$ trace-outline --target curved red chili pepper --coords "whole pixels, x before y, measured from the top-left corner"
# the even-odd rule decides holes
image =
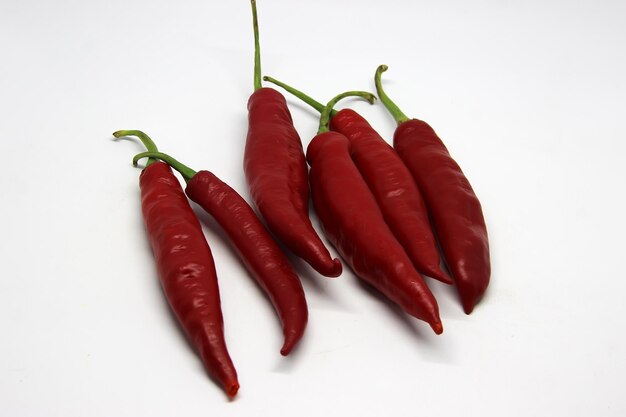
[[[450,285],[453,281],[440,268],[441,261],[436,241],[432,232],[427,210],[421,194],[410,172],[394,150],[372,127],[362,116],[349,108],[334,112],[330,122],[330,129],[346,136],[350,141],[352,158],[363,178],[374,195],[388,225],[411,259],[418,271]],[[325,106],[298,90],[277,80],[266,76],[264,80],[277,84],[318,110],[322,112]]]
[[[249,125],[244,155],[244,171],[252,198],[268,227],[291,251],[311,265],[316,270],[323,275],[331,277],[340,276],[342,267],[339,259],[333,259],[314,229],[308,216],[309,191],[306,162],[300,138],[295,128],[284,97],[276,90],[261,87],[260,71],[260,54],[257,17],[255,1],[252,2],[255,43],[255,91],[248,100]]]
[[[345,136],[337,132],[327,132],[321,121],[320,133],[310,142],[307,151],[307,160],[310,166],[310,179],[314,206],[327,237],[358,276],[372,285],[402,308],[407,313],[430,324],[434,331],[439,335],[443,330],[439,315],[437,302],[421,276],[415,269],[403,248],[398,242],[387,225],[373,195],[359,172],[350,155],[350,142]],[[338,96],[328,104],[329,109],[342,96]]]
[[[394,147],[412,174],[422,192],[433,222],[444,255],[445,261],[456,283],[464,310],[467,314],[471,313],[476,304],[482,297],[489,283],[491,270],[490,262],[488,236],[481,205],[469,182],[458,165],[450,155],[446,147],[436,133],[426,122],[416,119],[409,120],[385,94],[380,79],[382,72],[386,71],[387,66],[381,65],[377,70],[375,79],[378,92],[382,102],[399,124],[394,135]]]
[[[239,194],[209,171],[199,171],[188,183],[186,190],[187,195],[215,218],[222,227],[233,244],[246,267],[270,298],[283,324],[284,343],[280,354],[287,355],[301,338],[304,332],[308,317],[308,312],[303,288],[289,261],[258,219],[251,208]]]
[[[235,396],[239,388],[237,374],[226,347],[217,276],[211,251],[196,217],[178,181],[167,164],[150,161],[140,175],[141,204],[145,225],[156,261],[158,273],[164,293],[174,313],[189,339],[199,353],[205,367],[211,376],[220,383],[229,396]],[[151,141],[146,135],[138,131],[119,131],[114,133],[116,137],[133,135],[141,138],[150,150],[156,150]]]
[[[282,323],[284,338],[281,354],[287,355],[302,337],[308,320],[308,311],[304,292],[299,279],[289,261],[257,217],[252,209],[239,194],[209,171],[196,172],[185,166],[168,155],[156,152],[148,152],[135,156],[134,162],[145,157],[160,159],[166,162],[181,173],[187,182],[186,193],[189,198],[198,204],[213,217],[223,229],[248,271],[270,299]]]

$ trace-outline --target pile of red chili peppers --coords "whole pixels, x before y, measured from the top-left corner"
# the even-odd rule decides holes
[[[147,233],[153,251],[162,288],[171,308],[209,373],[232,398],[239,389],[237,374],[225,344],[217,274],[209,245],[189,201],[194,201],[216,220],[251,276],[269,298],[282,324],[284,340],[280,353],[286,356],[303,336],[309,316],[304,292],[298,276],[278,241],[324,276],[337,277],[343,272],[340,260],[332,257],[309,219],[309,193],[326,238],[353,272],[411,315],[428,323],[437,335],[444,331],[436,300],[423,277],[427,276],[456,286],[463,309],[469,315],[485,293],[491,275],[487,232],[480,203],[466,177],[434,130],[424,121],[408,118],[386,94],[382,87],[381,74],[388,69],[382,64],[376,71],[375,84],[380,100],[398,124],[391,147],[364,118],[351,109],[332,110],[336,103],[346,96],[359,96],[373,103],[375,95],[360,91],[350,91],[339,95],[324,105],[298,90],[270,77],[264,78],[302,99],[321,113],[319,130],[305,151],[295,128],[284,96],[275,89],[262,87],[258,25],[255,0],[251,0],[255,43],[254,91],[248,100],[249,126],[244,155],[244,172],[252,199],[263,221],[237,192],[209,171],[194,171],[169,155],[159,152],[153,141],[143,132],[136,130],[116,131],[114,137],[135,136],[141,140],[147,151],[135,156],[132,163],[148,158],[140,177],[141,206]],[[184,191],[171,168],[180,173],[186,183]]]

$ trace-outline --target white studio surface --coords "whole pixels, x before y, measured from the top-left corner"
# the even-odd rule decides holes
[[[281,331],[275,313],[212,222],[203,222],[217,265],[228,346],[240,376],[241,390],[233,402],[208,377],[172,317],[160,289],[140,212],[137,169],[129,161],[143,149],[137,141],[112,141],[113,130],[142,129],[164,150],[195,169],[210,169],[250,201],[241,166],[247,123],[246,101],[252,91],[253,45],[250,7],[248,1],[71,1],[48,2],[1,0],[0,5],[0,141],[2,201],[0,215],[0,415],[5,416],[435,416],[626,416],[626,311],[623,261],[626,202],[624,197],[626,144],[626,3],[618,1],[335,1],[301,2],[258,0],[263,71],[325,101],[347,89],[374,90],[373,75],[378,64],[390,65],[383,77],[387,92],[407,115],[424,119],[435,128],[465,172],[481,200],[489,229],[493,270],[490,290],[471,316],[464,315],[453,290],[431,280],[446,331],[438,337],[426,325],[404,315],[361,286],[347,267],[340,279],[325,279],[298,262],[310,309],[309,328],[298,349],[289,358],[280,357]],[[362,113],[390,141],[395,124],[382,106],[350,100],[341,103]],[[317,129],[317,113],[286,94],[305,148]]]

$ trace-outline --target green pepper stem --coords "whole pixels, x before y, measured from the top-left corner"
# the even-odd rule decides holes
[[[253,17],[254,42],[255,46],[254,55],[254,89],[255,91],[262,88],[261,75],[260,44],[259,39],[259,33],[257,13],[256,0],[251,0],[252,13]]]
[[[375,75],[375,83],[378,95],[380,99],[383,104],[394,118],[399,125],[409,120],[409,119],[399,108],[386,94],[383,89],[381,81],[381,77],[382,73],[388,69],[388,65],[380,65],[377,69]]]
[[[166,154],[159,152],[144,152],[136,155],[133,159],[133,165],[136,166],[139,160],[145,158],[150,158],[163,161],[177,171],[182,175],[186,182],[188,182],[195,176],[197,172],[178,161],[172,157]]]
[[[352,96],[356,96],[361,97],[365,99],[372,105],[375,101],[377,97],[368,92],[362,91],[350,91],[342,93],[336,96],[328,102],[321,115],[319,127],[318,134],[330,131],[329,130],[330,115],[333,108],[341,99]]]
[[[134,136],[140,139],[146,148],[148,152],[158,152],[157,146],[147,134],[139,130],[120,130],[113,133],[114,138],[118,138],[128,136]],[[147,162],[145,166],[147,167],[157,161],[151,157]]]
[[[291,86],[273,78],[269,76],[264,76],[263,79],[264,80],[279,86],[291,94],[300,99],[307,104],[319,112],[320,114],[324,111],[325,105],[317,101],[311,97],[299,90]],[[332,110],[330,117],[332,118],[337,112],[336,110]]]

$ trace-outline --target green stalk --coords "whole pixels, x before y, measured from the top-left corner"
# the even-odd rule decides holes
[[[148,135],[143,132],[139,130],[120,130],[113,133],[113,136],[116,138],[127,136],[134,136],[140,139],[146,148],[148,152],[158,152],[157,146]],[[153,158],[149,158],[145,166],[146,167],[157,161]]]
[[[256,0],[251,0],[251,5],[252,9],[253,19],[254,40],[255,44],[254,65],[254,89],[255,91],[262,88],[261,75],[260,44],[259,39],[259,33],[257,13]]]
[[[291,94],[300,99],[307,104],[316,110],[321,114],[325,110],[325,105],[317,101],[311,97],[299,90],[269,76],[264,76],[263,79],[264,80],[279,86]],[[338,111],[333,110],[330,115],[331,119]]]
[[[325,107],[321,114],[319,127],[318,134],[330,131],[329,126],[331,116],[331,112],[333,108],[341,99],[352,96],[356,96],[361,97],[365,99],[372,105],[376,99],[374,95],[368,92],[360,91],[349,91],[338,95],[331,99]]]
[[[394,118],[398,125],[410,120],[399,108],[391,99],[387,96],[382,87],[381,78],[382,73],[388,69],[388,65],[380,65],[377,69],[375,75],[375,83],[378,95],[380,100]]]
[[[186,182],[188,182],[195,176],[197,172],[178,161],[172,157],[166,154],[159,152],[144,152],[136,155],[133,159],[133,165],[136,166],[139,160],[144,158],[148,158],[160,160],[168,164],[182,175]]]

